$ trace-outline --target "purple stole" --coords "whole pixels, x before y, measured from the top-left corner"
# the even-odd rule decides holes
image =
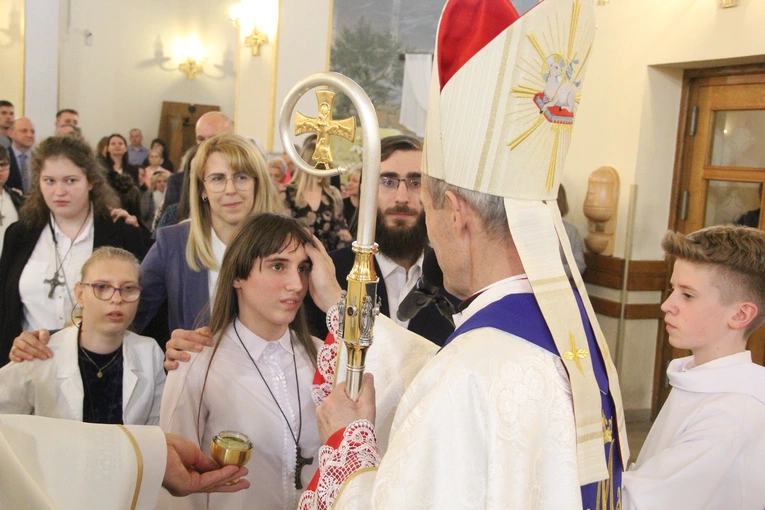
[[[602,356],[596,342],[591,325],[584,309],[581,298],[575,289],[575,295],[587,338],[592,359],[593,369],[601,394],[606,460],[611,475],[609,479],[586,485],[581,487],[583,509],[621,508],[621,491],[622,465],[615,420],[613,400],[610,395],[607,376]],[[556,355],[560,356],[549,329],[533,294],[529,293],[508,295],[478,311],[457,329],[446,341],[443,348],[447,347],[452,340],[469,331],[487,327],[497,329],[519,337]]]

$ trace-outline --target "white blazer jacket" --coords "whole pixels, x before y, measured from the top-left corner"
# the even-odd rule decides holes
[[[82,421],[84,392],[78,361],[77,327],[71,326],[60,331],[52,336],[48,345],[55,355],[49,360],[36,359],[30,362],[10,363],[0,369],[0,414],[28,414]],[[155,340],[126,331],[123,343],[123,392],[122,399],[124,424],[155,425],[159,423],[160,403],[165,381],[165,373],[163,369],[164,354]]]

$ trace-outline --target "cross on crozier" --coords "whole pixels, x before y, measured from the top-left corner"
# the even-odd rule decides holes
[[[317,118],[310,118],[296,111],[295,122],[295,135],[307,133],[317,133],[316,147],[313,156],[317,166],[321,163],[325,169],[330,169],[329,164],[333,159],[330,148],[330,136],[340,136],[352,142],[354,141],[356,124],[355,117],[339,120],[332,119],[332,109],[336,94],[328,90],[319,90],[316,94],[319,105]]]

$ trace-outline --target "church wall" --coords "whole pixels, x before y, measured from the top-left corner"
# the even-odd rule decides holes
[[[571,208],[568,219],[585,236],[588,228],[582,210],[589,174],[602,165],[613,166],[619,172],[621,188],[614,257],[625,258],[630,188],[634,183],[638,186],[632,260],[658,260],[664,258],[659,243],[668,225],[683,72],[686,67],[709,67],[765,60],[765,40],[762,36],[760,22],[765,19],[765,0],[740,0],[736,8],[720,9],[718,0],[612,0],[608,5],[596,6],[597,32],[594,51],[588,66],[583,96],[563,178]],[[646,410],[651,404],[656,337],[660,321],[628,321],[625,337],[622,381],[625,409]],[[599,316],[609,342],[615,343],[618,326],[612,327],[615,319]],[[629,293],[628,302],[633,303],[638,293]]]
[[[63,12],[61,22],[59,106],[77,109],[85,136],[94,145],[101,136],[116,132],[126,137],[132,127],[142,128],[146,146],[157,134],[163,100],[218,105],[225,114],[234,117],[236,75],[237,31],[227,17],[228,5],[206,0],[168,0],[161,2],[142,0],[123,2],[96,0],[70,0],[70,13]],[[199,74],[191,81],[176,68],[190,38],[198,40],[208,57],[204,65],[204,74]],[[85,36],[88,31],[93,35],[89,38]]]
[[[20,116],[23,110],[23,115],[30,118],[35,125],[38,137],[53,134],[53,125],[57,108],[57,86],[59,78],[59,70],[56,64],[58,52],[59,14],[58,3],[50,0],[24,0],[24,29],[25,33],[24,50],[24,107],[17,110],[16,115]],[[17,80],[15,73],[11,71],[4,78]]]
[[[273,31],[275,37],[269,34],[270,43],[261,46],[261,56],[253,57],[249,48],[243,47],[240,53],[240,76],[236,110],[237,133],[259,139],[268,151],[280,152],[282,147],[278,132],[279,115],[284,98],[297,81],[311,74],[327,70],[332,6],[332,0],[318,0],[310,2],[303,0],[279,0],[279,24]],[[309,94],[300,101],[297,109],[307,115],[316,115],[317,106],[314,94]]]

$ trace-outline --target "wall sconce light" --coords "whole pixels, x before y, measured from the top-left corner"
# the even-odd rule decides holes
[[[268,36],[258,30],[257,26],[255,26],[250,34],[246,37],[244,41],[244,45],[251,48],[252,54],[254,56],[258,56],[260,46],[268,42]]]
[[[178,68],[181,72],[184,72],[189,80],[193,80],[197,73],[203,72],[203,62],[198,62],[194,57],[188,56],[185,61],[181,62]]]
[[[242,0],[242,2],[231,7],[229,11],[229,18],[233,23],[236,28],[246,35],[244,39],[244,45],[250,48],[253,56],[258,56],[260,47],[269,41],[269,26],[276,23],[275,19],[278,18],[278,2],[271,6],[269,2],[259,2],[258,7],[253,0]],[[256,20],[264,22],[266,26],[257,27]]]
[[[179,41],[179,45],[174,53],[181,56],[179,59],[180,63],[177,68],[186,75],[187,79],[191,80],[195,79],[196,75],[202,73],[204,64],[208,57],[197,35],[189,35],[183,43]]]
[[[737,4],[737,0],[721,0],[721,8],[728,8],[735,7]]]

